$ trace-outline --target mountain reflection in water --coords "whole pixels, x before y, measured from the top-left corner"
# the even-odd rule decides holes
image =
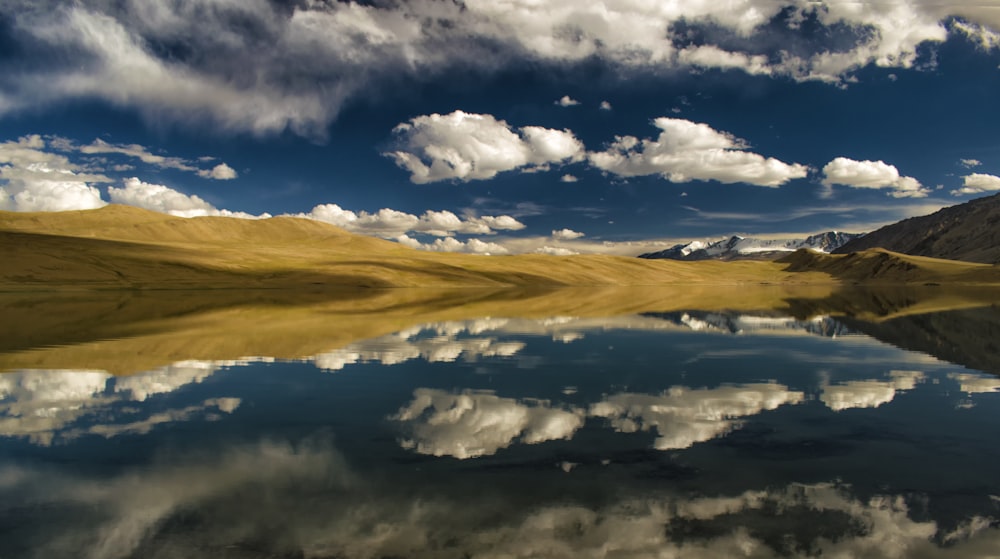
[[[11,327],[0,360],[0,487],[0,557],[189,558],[298,557],[1000,557],[1000,482],[993,471],[1000,458],[1000,378],[992,375],[1000,314],[993,299],[834,293],[810,298],[768,291],[755,297],[766,305],[726,310],[741,298],[724,294],[720,306],[684,307],[669,294],[489,294],[439,294],[431,304],[408,293],[290,303],[258,294],[245,303],[206,304],[196,297],[150,316],[151,302],[72,302],[99,313],[58,318],[68,301],[4,302],[26,318],[22,333]],[[608,301],[631,301],[620,313],[609,312]]]

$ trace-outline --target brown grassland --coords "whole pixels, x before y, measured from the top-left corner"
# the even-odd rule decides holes
[[[796,253],[776,262],[682,262],[603,256],[484,256],[422,252],[313,221],[291,218],[250,221],[227,218],[178,218],[129,207],[111,206],[99,210],[40,214],[0,212],[0,316],[0,370],[86,368],[128,374],[187,359],[226,360],[249,356],[298,359],[424,323],[485,317],[544,318],[554,316],[594,317],[697,309],[780,313],[803,317],[836,313],[875,322],[921,313],[1000,304],[1000,270],[995,266],[912,257],[876,250],[841,256]]]
[[[4,261],[0,291],[84,289],[152,289],[408,287],[527,287],[698,284],[731,285],[756,284],[811,284],[835,282],[1000,284],[1000,267],[915,257],[877,250],[842,256],[796,254],[781,261],[685,262],[593,255],[559,257],[544,255],[489,256],[418,251],[384,240],[353,234],[328,224],[299,218],[279,217],[257,221],[220,217],[180,218],[131,207],[113,205],[96,210],[49,213],[0,212],[0,256]]]

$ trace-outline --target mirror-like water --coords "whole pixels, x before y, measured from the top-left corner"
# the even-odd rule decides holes
[[[46,367],[12,367],[0,376],[0,557],[128,558],[381,557],[1000,557],[1000,378],[993,374],[1000,311],[983,306],[876,320],[832,314],[671,310],[600,316],[509,317],[499,313],[473,318],[400,323],[401,327],[337,342],[313,354],[244,356],[239,359],[195,359],[205,351],[192,342],[189,356],[160,328],[138,328],[112,345],[42,347],[14,341],[4,359]],[[171,358],[159,366],[115,377],[102,366],[101,347],[142,363],[143,355]],[[198,330],[208,318],[196,313],[183,313],[185,328]],[[300,339],[325,327],[310,322],[295,332]],[[80,368],[50,367],[76,357]]]

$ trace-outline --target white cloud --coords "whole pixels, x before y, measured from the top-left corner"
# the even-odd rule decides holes
[[[558,100],[554,102],[554,104],[563,107],[567,107],[580,105],[580,102],[574,99],[567,95],[565,95]]]
[[[59,211],[93,209],[106,205],[98,189],[89,183],[111,182],[111,178],[98,174],[88,173],[62,155],[46,151],[46,143],[39,135],[28,135],[17,140],[0,143],[0,208],[15,211]]]
[[[580,254],[577,251],[563,247],[556,247],[545,245],[535,249],[532,253],[556,256],[570,256]]]
[[[703,46],[690,47],[680,50],[677,54],[677,61],[683,65],[719,69],[741,69],[749,74],[771,75],[775,69],[769,65],[768,56],[758,55],[753,56],[743,53],[727,51],[713,45],[701,45]]]
[[[108,191],[112,203],[125,204],[182,217],[190,217],[212,215],[219,210],[196,195],[187,195],[163,185],[146,183],[137,178],[133,177],[124,180],[121,188],[109,187]]]
[[[559,230],[552,230],[552,236],[554,239],[565,240],[571,240],[580,238],[585,236],[584,233],[578,232],[566,228]]]
[[[828,187],[835,185],[844,185],[852,188],[889,189],[888,195],[899,198],[907,197],[918,198],[926,197],[930,190],[925,188],[914,178],[901,175],[896,167],[881,161],[871,161],[867,160],[859,161],[843,157],[837,157],[822,168],[823,177],[822,184]]]
[[[632,136],[619,136],[605,151],[588,153],[591,165],[613,174],[626,177],[658,174],[671,181],[680,183],[695,180],[714,180],[724,183],[736,183],[743,182],[760,186],[777,187],[793,179],[805,177],[809,169],[802,164],[789,164],[748,151],[745,143],[729,134],[715,130],[706,124],[675,118],[659,117],[652,122],[661,132],[658,138],[640,140]]]
[[[229,180],[236,179],[238,176],[237,172],[232,168],[223,162],[217,165],[210,170],[200,170],[196,173],[203,178],[209,178],[217,180]]]
[[[230,180],[238,177],[236,171],[223,162],[210,169],[200,169],[191,161],[178,157],[155,154],[145,147],[138,144],[113,144],[97,138],[89,144],[79,145],[69,139],[60,137],[50,137],[50,144],[56,149],[66,152],[77,152],[88,155],[107,154],[116,154],[138,159],[144,163],[163,169],[170,169],[196,173],[199,177],[220,180]],[[131,165],[116,164],[110,167],[114,170],[120,171],[134,169]],[[212,157],[199,157],[197,161],[206,162],[216,159]]]
[[[569,183],[573,183],[578,182],[579,179],[575,176],[571,174],[565,174],[560,177],[560,182]]]
[[[553,0],[542,2],[469,0],[461,3],[422,1],[385,3],[321,2],[275,3],[256,1],[207,7],[204,1],[189,0],[168,11],[150,1],[37,9],[26,0],[10,0],[4,5],[21,38],[44,46],[40,53],[58,49],[65,57],[29,57],[23,70],[8,76],[9,87],[0,95],[0,110],[6,113],[77,98],[95,98],[138,111],[148,119],[186,122],[195,126],[269,134],[289,129],[298,134],[320,137],[345,103],[365,91],[400,79],[423,80],[452,68],[474,66],[491,73],[528,60],[562,64],[598,60],[626,73],[654,73],[666,69],[715,68],[843,84],[853,71],[867,65],[908,68],[916,64],[919,45],[944,41],[950,32],[942,22],[949,15],[964,16],[949,29],[993,49],[1000,18],[987,4],[920,0],[904,2],[777,2],[766,0],[659,2],[648,0],[608,0],[598,3]],[[768,23],[784,10],[790,27],[811,16],[823,37],[831,29],[851,34],[839,49],[801,35],[796,53],[770,52]],[[679,48],[674,29],[681,21],[690,26],[712,26],[705,45]],[[200,56],[167,56],[150,46],[181,43]],[[734,51],[726,39],[737,39],[746,49]],[[252,78],[242,70],[253,64]]]
[[[154,396],[171,392],[183,386],[198,383],[215,373],[219,367],[233,362],[184,361],[126,377],[115,377],[104,371],[78,370],[30,370],[10,372],[0,376],[0,435],[25,438],[34,444],[47,446],[58,440],[70,440],[85,434],[95,434],[110,438],[125,433],[146,433],[157,425],[170,422],[191,420],[217,412],[232,413],[240,404],[236,398],[213,398],[199,404],[178,409],[157,409],[146,414],[142,404]]]
[[[974,173],[963,177],[963,188],[952,190],[951,194],[957,196],[961,195],[985,193],[986,192],[1000,191],[1000,177],[988,174],[978,173]]]
[[[641,253],[661,250],[677,244],[681,240],[673,239],[656,239],[629,241],[610,241],[592,240],[585,238],[570,240],[556,240],[550,235],[541,236],[507,237],[495,241],[501,244],[512,254],[536,253],[566,255],[577,254],[606,254],[624,256],[635,256]]]
[[[232,38],[239,42],[250,37],[239,38],[211,25],[223,23],[209,16],[210,11],[199,10],[196,2],[175,13],[149,7],[134,11],[129,18],[117,18],[81,6],[53,11],[44,17],[36,13],[20,22],[36,40],[81,53],[81,63],[28,77],[46,84],[44,89],[29,87],[36,99],[20,98],[20,105],[27,106],[69,98],[97,97],[115,105],[138,109],[149,119],[197,123],[205,118],[225,129],[264,133],[289,129],[303,135],[319,135],[318,127],[330,119],[335,110],[329,110],[323,100],[336,102],[344,87],[332,87],[329,95],[281,90],[277,75],[293,53],[287,42],[282,41],[278,65],[268,65],[263,78],[248,87],[222,72],[196,68],[179,61],[160,59],[145,47],[153,36],[164,38],[183,34],[203,45],[214,44],[217,48],[206,48],[217,71],[242,58],[236,50],[242,45],[226,42]],[[267,12],[254,5],[244,12],[251,20]],[[209,18],[202,22],[193,18]]]
[[[434,114],[416,117],[394,129],[400,148],[384,154],[393,158],[398,165],[411,173],[410,180],[419,184],[451,179],[466,181],[493,178],[497,173],[516,169],[529,170],[544,168],[549,164],[573,161],[582,158],[583,146],[570,131],[549,129],[535,126],[526,126],[514,131],[507,123],[492,116],[456,111],[446,115]]]
[[[660,395],[629,393],[615,394],[591,406],[589,415],[608,419],[612,427],[619,432],[655,431],[658,436],[653,446],[659,450],[683,449],[728,433],[738,426],[736,419],[758,414],[765,410],[772,410],[782,405],[801,403],[805,395],[778,384],[750,384],[737,386],[722,386],[715,388],[692,389],[678,386]]]
[[[82,182],[70,180],[57,180],[35,179],[29,185],[18,191],[4,189],[5,201],[4,206],[12,211],[35,212],[43,212],[95,209],[107,205],[101,198],[99,190]],[[0,169],[0,179],[4,174]]]
[[[553,408],[547,401],[522,401],[499,397],[492,393],[467,391],[457,394],[435,389],[420,388],[415,391],[412,402],[400,410],[393,419],[404,423],[411,434],[401,442],[402,446],[421,454],[465,459],[491,455],[509,446],[516,440],[526,444],[535,444],[551,440],[570,439],[583,424],[583,414],[578,410]]]
[[[267,440],[255,443],[226,443],[137,465],[124,465],[112,473],[29,468],[13,465],[4,474],[16,482],[0,487],[8,511],[24,502],[50,504],[33,512],[51,532],[38,532],[37,554],[51,557],[68,548],[85,557],[137,556],[155,532],[156,544],[192,559],[218,557],[218,550],[244,547],[267,526],[267,538],[259,547],[261,555],[316,550],[345,557],[441,557],[445,543],[449,555],[517,559],[540,556],[557,558],[656,557],[695,559],[786,557],[892,558],[994,557],[1000,538],[991,518],[970,512],[937,522],[935,495],[924,496],[910,517],[911,495],[855,492],[847,482],[772,484],[765,489],[707,492],[677,491],[673,485],[627,480],[599,498],[585,498],[595,492],[583,480],[566,484],[546,480],[517,487],[531,498],[509,496],[511,486],[479,486],[476,491],[456,490],[454,476],[397,476],[389,484],[381,473],[356,468],[328,442]],[[47,522],[49,516],[74,507],[103,513],[77,516],[72,523]],[[171,523],[195,510],[210,511],[199,515],[196,535]],[[780,529],[792,525],[822,526],[788,535]],[[309,493],[309,506],[302,506],[302,493]]]
[[[605,100],[600,103],[599,107],[601,110],[608,111],[612,110],[612,107],[611,103]]]
[[[417,326],[397,333],[352,343],[345,347],[315,355],[311,359],[316,366],[327,371],[341,370],[347,365],[359,363],[378,363],[382,365],[394,365],[421,358],[429,362],[453,362],[459,359],[471,363],[487,357],[512,357],[525,347],[524,343],[516,341],[499,341],[495,338],[474,336],[458,338],[460,333],[478,334],[495,326],[475,328],[475,324],[453,323],[440,323]],[[429,332],[436,333],[431,337],[421,337],[417,335]]]
[[[992,376],[966,373],[949,373],[946,377],[959,383],[960,390],[969,394],[1000,392],[1000,379]]]
[[[964,35],[971,41],[984,50],[990,50],[1000,48],[1000,33],[986,26],[967,22],[960,20],[954,20],[951,25],[951,29]]]
[[[151,153],[144,147],[138,144],[118,145],[108,143],[98,138],[90,144],[77,147],[76,150],[85,154],[118,154],[136,158],[147,164],[162,168],[193,172],[199,170],[181,158],[164,156]]]
[[[833,411],[839,411],[852,408],[875,408],[892,401],[898,391],[912,390],[918,382],[924,381],[925,375],[920,371],[891,371],[889,381],[867,380],[849,381],[832,385],[828,384],[823,386],[820,400]]]
[[[457,252],[474,254],[493,255],[509,254],[509,250],[501,244],[493,242],[487,242],[473,238],[463,242],[453,237],[446,237],[437,239],[431,243],[423,243],[407,235],[403,234],[393,238],[402,245],[415,249],[439,252]]]
[[[977,167],[982,165],[982,162],[979,160],[970,158],[968,159],[960,159],[959,163],[964,167],[969,168]]]
[[[181,217],[217,216],[234,217],[248,219],[254,219],[271,216],[267,214],[256,216],[245,213],[219,209],[196,195],[188,195],[163,185],[147,183],[135,177],[123,180],[123,187],[109,187],[108,192],[112,203],[124,204]]]
[[[36,532],[39,556],[54,556],[69,548],[85,557],[137,556],[155,532],[156,544],[191,559],[217,557],[218,550],[245,547],[266,525],[268,538],[259,546],[262,555],[316,550],[345,557],[441,557],[444,541],[449,555],[517,559],[540,556],[557,558],[656,557],[695,559],[786,557],[895,558],[994,557],[1000,538],[989,517],[969,512],[937,521],[935,495],[921,496],[911,518],[912,495],[855,491],[847,482],[771,484],[765,489],[707,492],[677,491],[673,484],[625,480],[600,498],[585,498],[594,493],[585,480],[602,476],[585,472],[584,480],[553,486],[549,479],[516,487],[531,498],[509,495],[511,485],[479,486],[474,492],[455,487],[454,476],[397,476],[388,484],[382,472],[357,469],[325,440],[266,440],[258,443],[230,442],[133,465],[125,464],[112,473],[31,468],[12,465],[3,472],[10,483],[0,486],[0,502],[9,503],[8,512],[24,502],[50,504],[33,512],[51,532]],[[76,507],[103,513],[76,516],[71,523],[48,522],[49,516]],[[174,525],[193,510],[211,512],[199,515],[196,535]],[[823,526],[794,533],[791,539],[781,528],[791,525]],[[302,493],[309,493],[309,506],[302,506]],[[474,468],[481,478],[491,472]]]
[[[524,229],[525,225],[511,216],[470,216],[462,218],[447,210],[439,211],[429,210],[418,216],[393,209],[385,208],[373,213],[363,211],[357,212],[346,210],[335,204],[324,204],[314,207],[308,214],[297,214],[296,216],[327,222],[352,232],[389,238],[397,238],[409,232],[414,232],[446,237],[455,233],[466,234],[493,234],[498,230],[514,231]],[[412,244],[414,239],[400,242]]]

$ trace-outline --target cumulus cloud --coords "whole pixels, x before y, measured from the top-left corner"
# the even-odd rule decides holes
[[[611,103],[605,100],[600,103],[599,107],[601,110],[608,111],[612,110],[612,107]]]
[[[972,394],[1000,392],[1000,380],[995,377],[983,375],[966,373],[950,373],[946,376],[952,380],[958,382],[960,390],[968,394]]]
[[[702,45],[681,49],[677,54],[677,61],[683,65],[706,68],[727,69],[740,69],[752,75],[758,74],[771,75],[776,69],[769,64],[768,56],[763,55],[749,55],[745,53],[728,51],[713,45]]]
[[[196,173],[203,178],[209,178],[217,180],[230,180],[235,179],[239,176],[236,171],[225,163],[221,163],[209,170],[200,170]]]
[[[974,173],[963,177],[963,186],[959,189],[952,190],[951,194],[956,196],[972,194],[978,194],[987,192],[1000,191],[1000,177],[988,174],[978,173]]]
[[[174,409],[164,409],[155,405],[147,407],[142,405],[155,396],[165,394],[187,385],[199,383],[216,372],[219,367],[236,362],[184,361],[127,377],[117,378],[104,371],[80,370],[33,370],[10,372],[0,376],[0,435],[27,439],[34,444],[48,446],[54,442],[74,439],[86,434],[94,434],[108,438],[127,433],[147,433],[157,425],[206,417],[214,413],[231,413],[241,404],[237,398],[213,398],[197,404]]]
[[[309,212],[297,216],[326,222],[353,232],[389,238],[396,238],[409,232],[413,232],[445,237],[455,234],[493,234],[499,230],[514,231],[524,229],[525,225],[509,215],[491,216],[467,216],[462,218],[452,212],[445,210],[440,211],[428,210],[419,216],[388,208],[384,208],[374,213],[346,210],[335,204],[323,204],[315,207]]]
[[[571,174],[565,174],[560,177],[560,182],[569,183],[573,183],[578,182],[579,179],[575,176]]]
[[[147,183],[135,177],[124,179],[122,187],[109,187],[108,191],[111,201],[115,203],[129,205],[180,217],[220,216],[253,219],[271,216],[267,214],[259,216],[217,208],[196,195],[187,195],[164,185]]]
[[[580,105],[580,102],[574,99],[567,95],[565,95],[558,100],[554,102],[554,104],[563,107],[568,107],[573,106]]]
[[[90,183],[112,182],[104,175],[87,172],[64,156],[48,150],[45,140],[37,135],[28,135],[17,140],[0,143],[0,208],[12,211],[59,211],[93,209],[106,205],[99,190]]]
[[[580,238],[585,236],[584,233],[578,232],[566,228],[559,230],[552,230],[552,236],[554,239],[565,240],[571,240]]]
[[[736,386],[723,386],[716,388],[693,389],[677,386],[660,395],[629,393],[615,394],[591,406],[589,415],[606,418],[616,431],[627,433],[642,431],[655,431],[658,436],[653,446],[660,450],[683,449],[728,433],[740,424],[736,420],[787,404],[796,404],[804,400],[804,394],[778,384],[752,384]]]
[[[509,254],[509,250],[501,244],[494,242],[488,242],[473,238],[465,242],[452,237],[439,238],[429,243],[423,243],[407,235],[403,234],[393,239],[400,243],[413,249],[441,252],[453,252],[488,255],[500,255]]]
[[[378,363],[382,365],[394,365],[421,358],[429,362],[453,362],[461,358],[465,362],[476,362],[487,357],[512,357],[525,347],[524,343],[517,341],[501,341],[492,337],[473,336],[459,338],[458,335],[465,332],[476,334],[493,328],[461,323],[443,323],[417,326],[397,333],[352,343],[345,347],[316,355],[310,358],[316,366],[326,371],[338,371],[349,365],[360,363]],[[432,336],[425,336],[432,331]]]
[[[874,380],[860,380],[834,384],[826,384],[821,389],[820,401],[833,411],[840,411],[853,408],[875,408],[892,401],[899,391],[912,390],[918,382],[924,381],[925,375],[920,371],[891,371],[889,375],[890,379],[886,381]]]
[[[929,191],[914,178],[901,175],[896,167],[881,161],[871,161],[867,160],[859,161],[843,157],[837,157],[822,168],[823,175],[822,184],[828,187],[835,185],[844,185],[852,188],[889,189],[888,195],[898,198],[919,198],[926,197]]]
[[[435,114],[419,116],[397,126],[394,131],[397,137],[398,149],[384,153],[402,168],[410,172],[410,181],[419,184],[452,179],[467,181],[493,178],[499,172],[515,170],[535,170],[554,163],[561,163],[580,159],[583,155],[583,145],[570,131],[527,126],[514,130],[505,122],[487,114],[474,114],[456,111],[446,115]]]
[[[981,166],[982,162],[979,160],[970,158],[966,159],[959,159],[959,164],[966,168],[970,168],[970,169],[974,167]]]
[[[392,418],[403,423],[410,433],[409,437],[401,441],[401,445],[418,453],[437,456],[450,456],[461,459],[491,455],[518,440],[525,444],[535,444],[551,440],[570,439],[583,424],[583,414],[578,410],[554,408],[548,402],[539,400],[525,401],[499,397],[490,392],[467,391],[457,394],[435,389],[420,388],[414,392],[412,401]]]
[[[580,253],[569,248],[561,247],[557,247],[546,245],[536,248],[532,253],[539,254],[544,254],[554,256],[570,256],[578,254]]]
[[[137,178],[133,177],[124,180],[122,188],[109,187],[108,191],[112,202],[129,205],[178,216],[187,217],[210,215],[219,210],[196,195],[187,195],[163,185],[146,183]]]
[[[724,183],[746,183],[768,187],[777,187],[793,179],[805,177],[808,171],[806,165],[789,164],[748,151],[746,143],[730,134],[715,130],[706,124],[676,118],[660,117],[653,120],[653,125],[662,131],[657,138],[640,140],[632,136],[619,136],[605,151],[588,153],[590,164],[609,173],[625,177],[652,175],[660,175],[673,182],[681,183],[693,180],[714,180]]]

